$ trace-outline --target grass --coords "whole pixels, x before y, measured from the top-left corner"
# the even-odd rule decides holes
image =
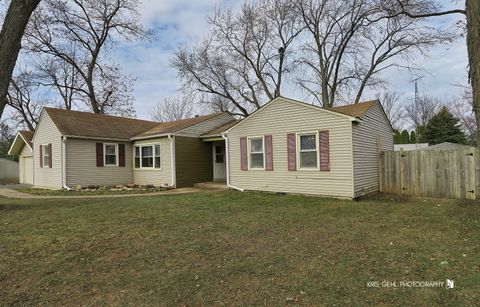
[[[16,200],[0,198],[0,303],[7,305],[280,305],[288,304],[315,305],[413,305],[428,306],[435,305],[468,306],[478,303],[480,279],[480,206],[476,203],[441,200],[408,200],[379,197],[356,202],[312,197],[259,193],[218,192],[212,193],[90,200]],[[367,287],[368,281],[445,281],[446,277],[455,280],[455,288],[403,288]]]
[[[93,195],[107,195],[130,194],[141,194],[157,192],[164,191],[165,189],[156,188],[154,189],[145,189],[135,188],[131,190],[120,190],[100,189],[93,191],[79,191],[73,190],[69,191],[65,190],[55,190],[36,188],[26,188],[24,189],[18,189],[19,193],[20,192],[37,195],[60,196],[70,196]]]

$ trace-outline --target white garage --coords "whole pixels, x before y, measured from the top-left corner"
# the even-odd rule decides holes
[[[33,132],[29,131],[19,131],[13,143],[12,144],[8,153],[10,155],[19,155],[19,182],[25,184],[33,184],[33,155],[32,144]]]

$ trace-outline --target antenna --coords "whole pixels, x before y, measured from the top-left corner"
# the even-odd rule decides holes
[[[418,85],[418,81],[422,79],[425,76],[421,76],[411,80],[410,82],[414,82],[414,99],[415,109],[418,110],[418,100],[419,96]],[[415,134],[416,138],[415,143],[418,143],[420,138],[419,134],[419,130],[418,123],[415,126]]]

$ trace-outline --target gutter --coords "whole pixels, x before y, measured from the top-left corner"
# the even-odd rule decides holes
[[[66,146],[67,136],[63,136],[62,139],[62,151],[61,149],[62,157],[62,166],[61,170],[62,172],[62,188],[68,191],[72,190],[71,188],[67,186],[66,181]]]
[[[226,159],[226,171],[227,187],[241,192],[244,192],[245,190],[241,188],[237,187],[234,186],[230,184],[230,180],[229,161],[229,145],[227,135],[224,133],[222,133],[222,138],[224,139],[225,143],[225,149],[226,155],[225,153]]]
[[[163,137],[167,137],[169,138],[173,135],[170,133],[165,133],[161,134],[156,134],[147,136],[137,137],[133,137],[128,140],[132,141],[141,140],[155,138]]]
[[[176,161],[175,154],[175,135],[171,134],[169,134],[166,136],[170,139],[171,143],[170,151],[171,159],[171,182],[172,180],[171,186],[174,188],[176,188],[176,170],[175,159]]]

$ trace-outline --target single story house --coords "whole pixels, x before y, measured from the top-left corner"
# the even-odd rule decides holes
[[[33,160],[33,184],[38,187],[58,189],[83,185],[149,184],[176,187],[190,186],[196,183],[214,181],[225,181],[228,186],[235,189],[310,194],[347,198],[354,198],[379,190],[378,151],[393,149],[393,130],[379,102],[373,101],[326,109],[283,97],[277,97],[245,119],[239,121],[226,113],[218,113],[176,121],[163,123],[74,111],[46,108],[42,111],[38,126],[32,138]],[[23,138],[19,137],[12,145],[11,153],[18,154]]]

